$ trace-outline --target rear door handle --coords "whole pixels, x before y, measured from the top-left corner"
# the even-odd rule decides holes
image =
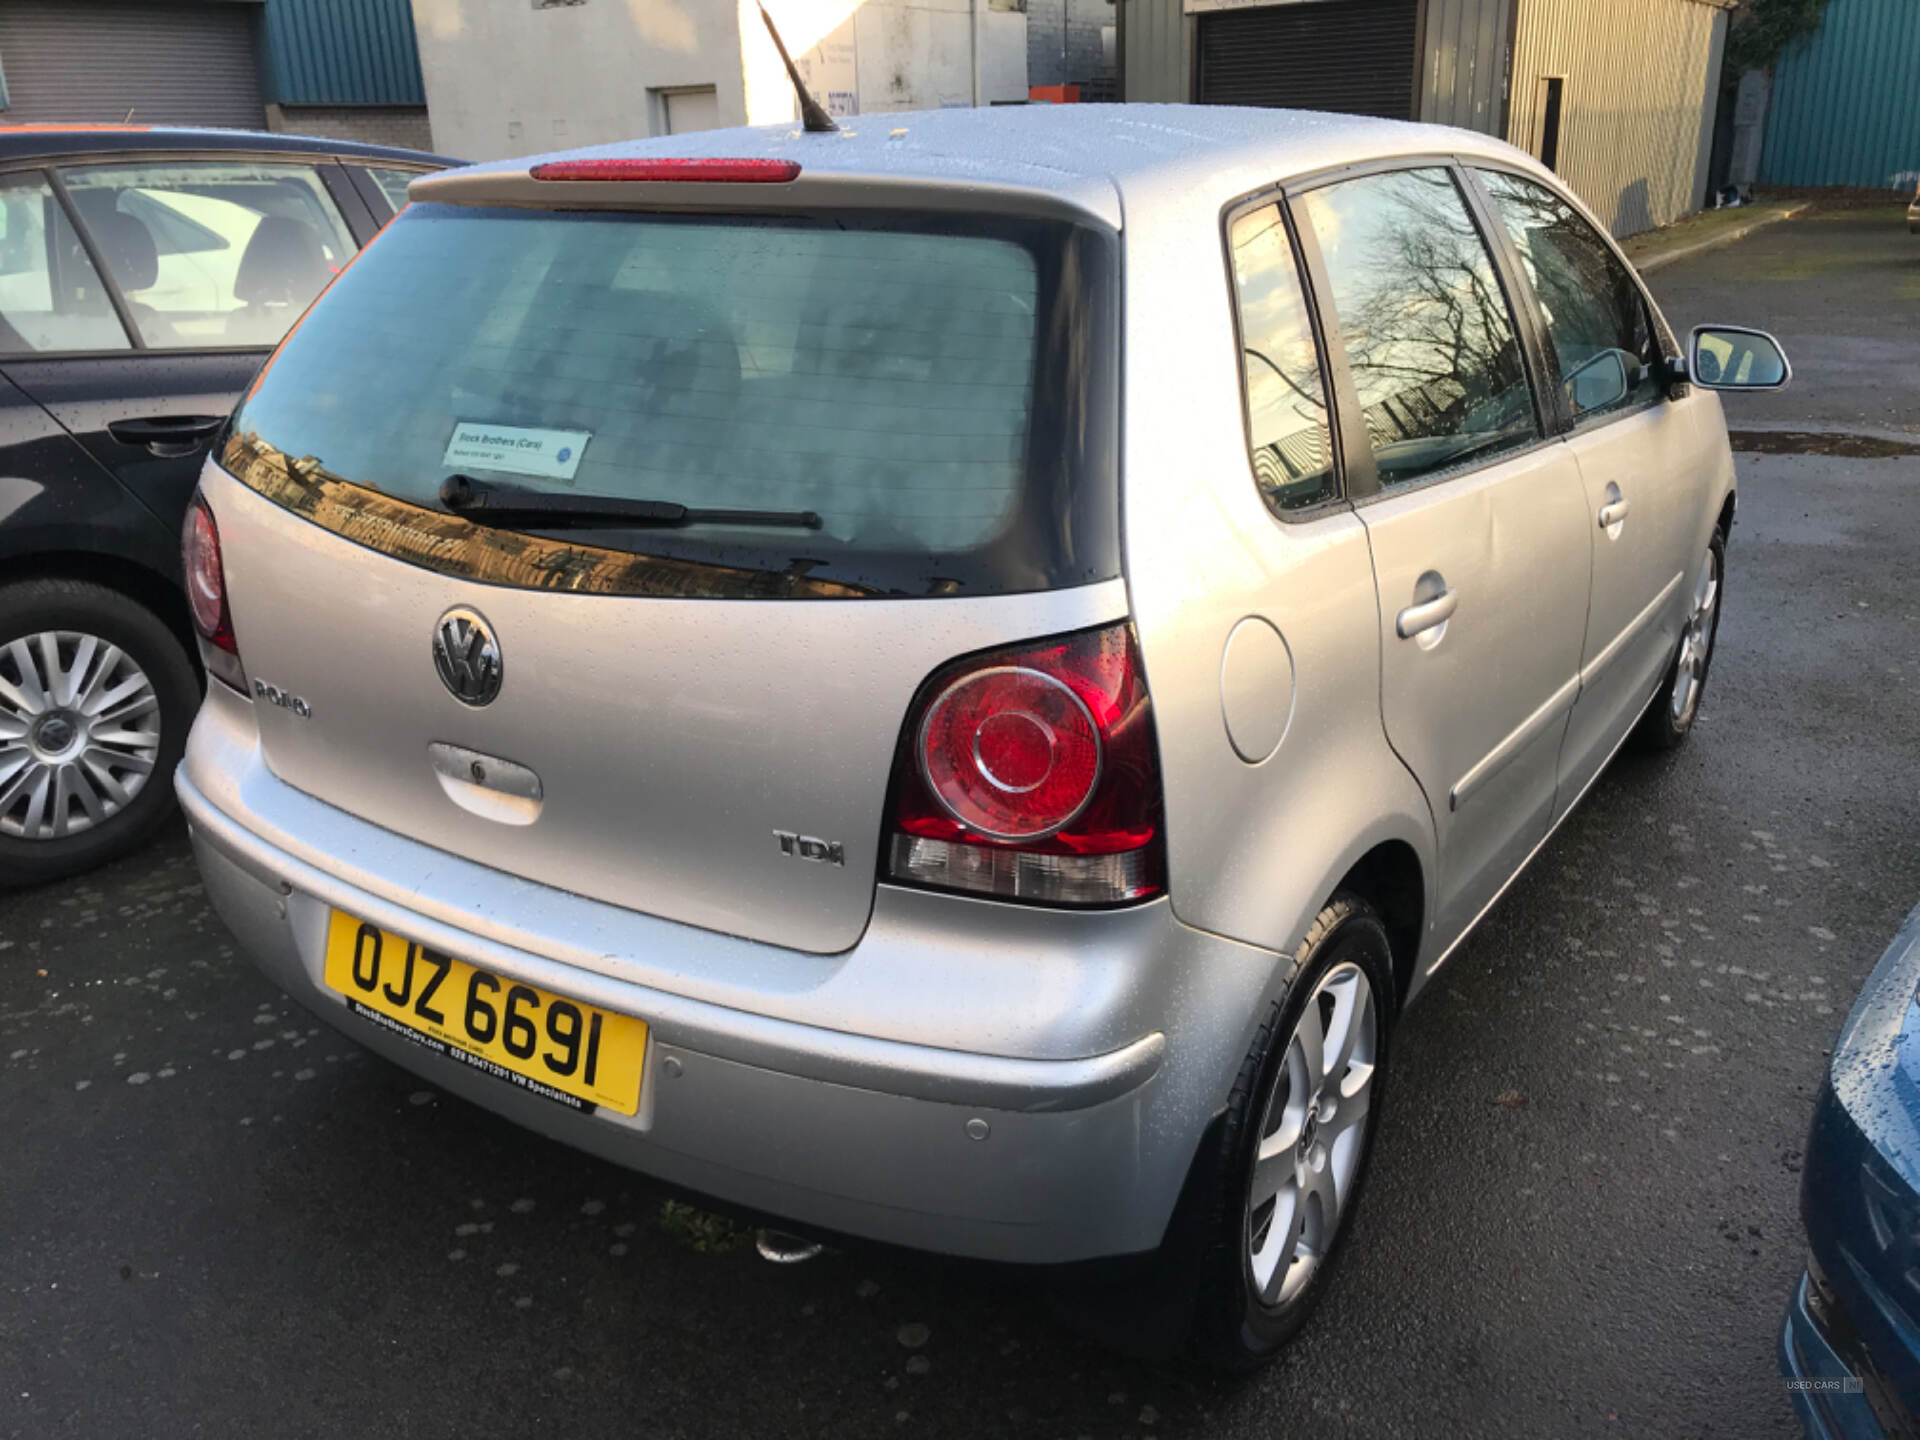
[[[1630,502],[1622,496],[1605,504],[1598,510],[1598,523],[1600,528],[1607,529],[1624,521],[1630,511]]]
[[[121,419],[108,423],[108,432],[116,441],[133,446],[144,446],[157,455],[175,457],[189,454],[221,426],[224,417],[201,415],[180,415]]]
[[[1454,614],[1458,604],[1458,592],[1446,589],[1433,599],[1407,607],[1399,612],[1396,618],[1396,634],[1403,639],[1407,639],[1443,624]]]

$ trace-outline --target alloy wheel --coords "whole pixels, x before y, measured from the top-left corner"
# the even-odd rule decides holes
[[[1679,649],[1670,701],[1672,719],[1676,729],[1685,729],[1691,722],[1697,709],[1703,689],[1714,636],[1714,627],[1720,588],[1719,553],[1710,547],[1695,584],[1689,613]]]
[[[0,834],[35,841],[59,840],[105,823],[128,806],[153,776],[161,741],[160,703],[151,678],[123,649],[97,636],[79,631],[48,630],[0,642]]]
[[[1334,966],[1319,982],[1300,1013],[1267,1102],[1251,1176],[1246,1225],[1247,1258],[1255,1291],[1269,1308],[1285,1303],[1301,1292],[1330,1253],[1363,1159],[1379,1035],[1379,1008],[1364,970],[1350,962]]]

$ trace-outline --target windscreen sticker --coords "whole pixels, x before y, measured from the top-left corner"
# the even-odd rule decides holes
[[[593,432],[522,428],[457,420],[443,462],[450,468],[471,467],[569,481],[573,480]]]

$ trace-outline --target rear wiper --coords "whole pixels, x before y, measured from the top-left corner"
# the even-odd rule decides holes
[[[462,474],[449,475],[441,484],[438,497],[448,510],[475,523],[493,527],[548,529],[622,527],[669,528],[705,524],[820,529],[823,523],[819,513],[808,511],[691,508],[675,502],[546,493],[490,486]]]

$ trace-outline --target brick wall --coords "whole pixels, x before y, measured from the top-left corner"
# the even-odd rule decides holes
[[[1115,70],[1103,51],[1102,30],[1116,25],[1116,7],[1112,0],[1026,0],[1029,84],[1034,86],[1068,84],[1112,86]],[[1082,98],[1111,98],[1111,92]]]
[[[423,150],[432,149],[427,111],[424,106],[266,106],[269,130]]]

